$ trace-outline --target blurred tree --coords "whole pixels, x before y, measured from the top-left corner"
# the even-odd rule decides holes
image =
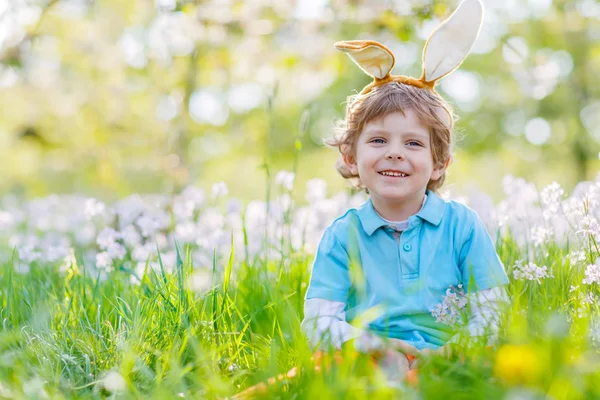
[[[267,150],[275,167],[286,167],[294,153],[298,124],[302,110],[311,109],[310,138],[303,146],[303,158],[320,160],[322,165],[312,164],[310,173],[333,179],[333,151],[322,157],[320,138],[331,134],[331,121],[342,116],[345,97],[369,81],[345,56],[332,50],[335,40],[366,38],[382,41],[396,53],[395,73],[420,76],[420,53],[431,30],[456,7],[459,1],[264,0],[259,2],[162,0],[121,2],[114,0],[0,0],[0,155],[11,162],[1,166],[3,192],[22,186],[26,170],[28,184],[34,192],[83,190],[98,195],[116,196],[136,191],[176,189],[188,183],[226,181],[239,192],[254,190]],[[485,184],[508,172],[543,182],[555,178],[566,186],[595,174],[600,134],[599,68],[600,5],[593,0],[504,2],[485,1],[485,23],[471,55],[459,70],[443,81],[438,90],[455,105],[460,118],[458,129],[465,134],[458,146],[464,161],[455,170],[457,180],[475,178]],[[16,137],[34,138],[44,149],[33,157],[32,150],[9,139]],[[266,102],[276,85],[280,85],[271,116],[267,113]]]

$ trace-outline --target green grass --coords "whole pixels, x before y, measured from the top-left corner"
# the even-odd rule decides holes
[[[566,256],[570,250],[550,245],[538,252],[537,264],[550,266],[554,277],[537,282],[512,281],[509,287],[512,303],[503,320],[500,344],[490,349],[481,344],[462,342],[451,359],[433,358],[420,367],[418,385],[394,389],[387,387],[381,374],[363,358],[346,351],[347,361],[324,373],[314,373],[310,350],[300,330],[304,294],[308,282],[311,257],[300,254],[288,254],[280,261],[247,263],[231,258],[213,266],[215,287],[202,295],[191,292],[186,283],[193,268],[188,254],[183,252],[173,275],[148,269],[137,284],[131,283],[131,272],[125,268],[116,269],[103,279],[88,274],[83,266],[74,266],[66,272],[59,272],[56,266],[33,264],[28,274],[17,274],[10,262],[1,266],[0,398],[174,398],[224,398],[295,366],[300,366],[300,376],[273,385],[265,398],[392,398],[400,395],[410,398],[503,398],[507,395],[528,395],[541,398],[548,392],[553,398],[600,398],[600,353],[589,335],[589,314],[598,314],[598,303],[589,305],[582,318],[577,317],[580,297],[589,293],[600,294],[598,287],[581,284],[584,269],[570,264]],[[513,241],[506,239],[496,244],[499,254],[507,267],[523,256]],[[109,370],[119,372],[126,384],[124,390],[112,393],[105,389],[103,378]]]

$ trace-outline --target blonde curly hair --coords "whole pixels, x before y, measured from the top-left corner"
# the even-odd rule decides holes
[[[355,187],[369,191],[361,182],[358,175],[352,174],[344,161],[344,155],[356,156],[356,143],[365,125],[370,122],[384,117],[395,112],[403,112],[407,109],[413,110],[423,125],[429,129],[433,162],[437,166],[442,165],[453,158],[452,154],[454,145],[453,135],[454,123],[456,118],[451,106],[434,91],[420,88],[410,85],[397,82],[391,82],[377,87],[367,93],[349,96],[347,100],[346,117],[336,124],[334,135],[325,140],[326,145],[339,148],[341,156],[336,163],[336,168],[343,177],[350,180]],[[438,180],[430,180],[427,185],[427,189],[437,193],[445,181],[446,171]]]

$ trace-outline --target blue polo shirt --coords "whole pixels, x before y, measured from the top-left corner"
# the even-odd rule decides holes
[[[434,349],[446,343],[453,336],[453,329],[435,319],[429,310],[442,301],[447,289],[462,284],[467,293],[507,284],[508,278],[490,237],[476,213],[465,205],[454,201],[446,201],[428,189],[425,203],[419,212],[408,219],[408,228],[399,235],[376,211],[370,199],[357,209],[353,208],[332,223],[321,238],[314,262],[309,286],[305,298],[319,298],[346,303],[346,319],[350,321],[361,315],[370,315],[369,329],[377,333],[406,341],[419,349],[428,348]]]

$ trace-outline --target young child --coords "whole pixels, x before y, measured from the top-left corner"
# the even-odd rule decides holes
[[[436,320],[431,311],[441,303],[448,290],[462,288],[469,298],[470,314],[467,328],[472,335],[495,334],[498,302],[507,300],[503,286],[509,281],[489,235],[476,213],[466,206],[454,201],[444,201],[437,193],[445,179],[446,171],[452,158],[454,119],[452,109],[433,89],[435,82],[457,68],[468,53],[479,31],[482,9],[478,0],[465,0],[453,15],[433,33],[426,45],[423,58],[423,74],[420,79],[389,75],[395,61],[392,53],[384,46],[372,41],[337,42],[336,47],[349,55],[374,81],[349,101],[340,132],[328,143],[339,148],[341,155],[336,167],[344,178],[355,180],[371,197],[361,207],[349,210],[329,226],[319,244],[306,297],[302,328],[314,347],[332,345],[338,348],[354,339],[356,347],[361,351],[381,353],[380,363],[400,378],[414,364],[413,357],[434,351],[445,352],[453,334],[452,327]],[[348,321],[370,315],[369,325],[362,329],[353,327]]]

